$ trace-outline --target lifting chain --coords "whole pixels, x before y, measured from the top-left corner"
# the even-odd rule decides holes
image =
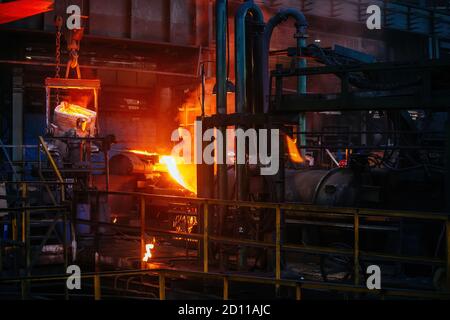
[[[57,16],[56,18],[55,16],[56,36],[56,50],[55,57],[56,63],[55,78],[60,78],[60,74],[61,54],[61,31],[63,23],[63,19],[61,16]],[[60,90],[57,90],[56,97],[56,104],[58,105],[60,104],[59,91]]]

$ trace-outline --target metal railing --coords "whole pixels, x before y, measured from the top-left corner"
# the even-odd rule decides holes
[[[343,293],[365,294],[378,296],[382,299],[388,296],[393,297],[423,298],[430,299],[439,299],[446,300],[450,299],[450,293],[444,293],[404,289],[384,288],[380,290],[371,290],[366,287],[343,284],[312,281],[281,279],[234,274],[212,273],[207,273],[195,271],[159,269],[154,269],[150,270],[130,270],[101,272],[81,273],[80,279],[92,279],[94,283],[92,296],[96,300],[102,300],[102,279],[107,278],[114,278],[115,288],[117,283],[117,279],[121,277],[146,276],[157,277],[158,298],[161,300],[166,300],[167,280],[180,279],[191,279],[218,280],[222,281],[222,300],[228,300],[230,296],[230,289],[231,283],[246,283],[277,286],[277,288],[286,287],[295,289],[295,300],[302,300],[304,290],[324,290]],[[24,283],[49,283],[57,281],[66,281],[71,275],[40,275],[38,276],[17,277],[5,279],[0,279],[0,283],[9,284],[20,283],[24,288]],[[22,289],[22,298],[26,299],[27,297]],[[70,297],[70,294],[66,294],[66,299]]]
[[[385,260],[403,263],[411,263],[440,266],[445,267],[447,274],[447,292],[391,289],[384,289],[378,292],[381,296],[394,296],[440,298],[449,299],[450,277],[450,222],[449,215],[435,213],[381,210],[354,208],[335,208],[301,204],[236,201],[158,195],[132,192],[90,191],[91,195],[98,196],[102,195],[131,196],[139,200],[141,225],[137,227],[94,221],[75,220],[76,223],[104,226],[131,231],[140,232],[141,244],[141,258],[145,253],[145,246],[147,234],[198,240],[202,243],[202,262],[203,272],[179,270],[174,271],[166,270],[146,270],[120,271],[117,275],[132,274],[157,274],[159,278],[160,297],[165,298],[165,277],[184,274],[196,277],[222,279],[224,284],[224,298],[228,298],[229,282],[234,281],[271,284],[281,286],[295,287],[297,298],[301,296],[302,289],[328,290],[342,292],[375,293],[360,285],[360,258]],[[445,227],[446,250],[444,259],[424,257],[405,256],[363,251],[360,247],[360,234],[361,228],[360,219],[369,217],[420,219],[426,221],[440,221]],[[288,211],[290,216],[336,218],[349,218],[353,220],[354,244],[353,249],[341,249],[328,247],[291,244],[282,243],[282,227],[283,211]],[[238,239],[211,234],[209,226],[211,211],[214,206],[220,206],[240,208],[271,209],[275,213],[275,243],[261,241]],[[353,257],[354,275],[354,284],[349,284],[287,280],[282,278],[282,252],[300,252],[321,255],[343,255]],[[274,278],[264,278],[249,276],[212,273],[210,270],[210,259],[209,246],[211,242],[231,244],[250,247],[261,247],[275,249],[275,266]],[[146,204],[159,201],[196,206],[203,223],[200,233],[188,233],[147,227],[145,224]],[[0,282],[20,281],[27,283],[31,281],[45,281],[55,279],[65,279],[65,276],[45,276],[13,278],[2,278]],[[116,273],[95,272],[90,274],[84,274],[83,277],[91,277],[95,279],[96,292],[95,297],[100,298],[101,277],[115,275]],[[55,210],[60,207],[24,207],[3,209],[0,212],[27,212],[43,210]],[[67,266],[67,243],[64,243],[65,261]],[[141,268],[146,268],[146,264],[142,264]]]
[[[25,272],[27,276],[31,276],[32,270],[44,247],[52,234],[55,230],[57,223],[63,223],[63,230],[62,241],[64,268],[67,269],[69,259],[68,255],[67,226],[70,207],[64,206],[31,206],[27,203],[28,189],[27,184],[21,182],[21,194],[22,206],[11,208],[0,208],[0,213],[6,213],[12,217],[9,221],[4,220],[0,220],[0,226],[9,225],[11,232],[11,241],[6,241],[0,238],[0,273],[3,272],[3,248],[5,243],[15,251],[19,250],[23,250]],[[42,237],[34,253],[31,246],[31,230],[32,214],[44,213],[54,213],[53,219],[50,224],[46,232]],[[30,286],[29,281],[21,280],[22,288],[22,296],[27,298]]]
[[[282,203],[274,203],[239,201],[233,201],[214,199],[192,198],[172,196],[166,196],[142,193],[128,192],[91,191],[98,196],[102,194],[136,197],[139,201],[141,224],[140,228],[141,240],[141,258],[145,253],[146,234],[150,233],[198,240],[202,242],[203,272],[206,273],[210,272],[209,263],[209,246],[210,242],[223,243],[253,247],[271,248],[275,250],[275,280],[281,281],[281,258],[282,252],[299,252],[322,255],[333,254],[352,256],[354,260],[354,286],[360,286],[360,259],[374,259],[398,262],[429,265],[445,267],[447,288],[450,288],[450,216],[445,214],[421,212],[380,210],[375,209],[322,207],[313,205]],[[360,249],[360,219],[371,217],[418,219],[428,221],[441,221],[445,227],[446,251],[444,259],[429,257],[407,256],[364,251]],[[349,218],[353,219],[354,245],[353,249],[342,249],[328,247],[291,244],[283,244],[282,239],[282,211],[289,211],[289,216],[337,218]],[[270,209],[275,210],[275,243],[251,240],[238,239],[210,234],[210,215],[212,206],[221,206],[241,208]],[[201,233],[189,233],[145,227],[145,204],[154,201],[161,201],[200,207],[203,225]],[[109,226],[113,228],[122,228],[118,225],[107,223],[94,222],[101,226]],[[90,223],[86,221],[82,223]]]

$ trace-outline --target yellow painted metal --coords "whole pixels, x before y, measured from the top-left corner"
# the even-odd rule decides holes
[[[160,300],[164,300],[166,299],[165,292],[166,288],[165,281],[165,275],[164,273],[160,273],[159,276],[159,296]]]
[[[352,217],[357,213],[361,216],[386,217],[397,218],[409,218],[429,220],[434,220],[447,221],[449,216],[445,213],[392,210],[366,209],[360,208],[346,208],[326,207],[315,205],[302,204],[284,203],[257,202],[215,199],[199,198],[172,196],[150,194],[146,193],[105,191],[92,191],[92,193],[103,193],[112,195],[135,196],[144,196],[151,199],[172,202],[176,202],[180,201],[185,203],[196,204],[201,204],[206,202],[210,205],[223,205],[231,207],[264,208],[262,209],[277,209],[297,211],[303,214],[313,214],[317,216],[332,214],[343,217],[347,216]]]
[[[61,173],[58,168],[55,161],[50,153],[44,140],[42,136],[39,136],[39,140],[40,144],[50,163],[57,177],[59,182],[63,183],[64,181],[63,177],[62,177]],[[61,185],[61,200],[64,201],[65,199],[65,194],[64,187],[65,186]]]
[[[18,228],[17,217],[17,213],[13,213],[12,222],[12,239],[15,243],[18,239]]]
[[[99,274],[98,274],[94,276],[94,299],[97,300],[101,300],[101,279]]]
[[[301,287],[298,283],[296,286],[296,300],[299,301],[302,299],[302,294]]]
[[[145,230],[146,224],[146,216],[145,207],[146,205],[145,198],[141,196],[140,199],[140,206],[139,204],[140,212],[140,238],[141,248],[140,253],[141,269],[145,269],[146,267],[146,263],[143,259],[146,252],[146,234]]]
[[[351,284],[330,283],[317,281],[276,280],[272,278],[259,277],[246,275],[213,273],[207,273],[195,271],[162,269],[142,270],[133,270],[111,271],[91,273],[82,273],[81,279],[89,279],[97,277],[107,277],[148,275],[159,276],[160,292],[165,299],[165,278],[168,277],[185,279],[187,277],[203,279],[213,279],[222,280],[226,277],[228,281],[259,284],[277,285],[295,288],[299,285],[302,290],[325,290],[341,292],[347,292],[373,294],[380,296],[380,294],[361,286],[355,286]],[[395,289],[391,288],[383,288],[382,295],[385,296],[420,298],[450,300],[450,292],[435,292],[427,290]],[[53,282],[59,280],[67,280],[67,275],[55,275],[6,278],[1,278],[0,283],[20,283],[21,281],[28,280],[34,282]],[[164,293],[161,292],[163,287]]]
[[[223,280],[223,300],[225,300],[225,301],[229,299],[229,281],[227,277],[224,277]]]
[[[204,263],[204,272],[200,273],[207,278],[224,279],[224,298],[229,290],[225,286],[231,281],[272,284],[279,286],[288,286],[296,288],[296,298],[301,298],[301,290],[305,289],[328,290],[361,293],[371,293],[359,285],[359,260],[360,256],[369,257],[372,253],[360,251],[359,240],[360,216],[380,216],[414,218],[420,218],[429,220],[446,221],[447,257],[443,260],[433,259],[423,260],[444,265],[447,271],[447,280],[450,288],[450,223],[447,215],[444,220],[444,214],[434,214],[403,212],[398,212],[379,210],[330,208],[301,205],[241,202],[206,199],[161,196],[139,193],[110,192],[109,194],[131,195],[144,198],[159,199],[168,198],[167,201],[183,201],[191,204],[203,204],[206,214],[204,218],[208,227],[208,217],[209,205],[226,203],[230,206],[238,206],[261,208],[276,208],[276,244],[261,243],[253,241],[254,244],[267,245],[276,249],[276,279],[271,279],[233,275],[218,275],[208,272],[208,264]],[[355,246],[353,250],[345,250],[342,254],[354,255],[355,271],[355,285],[338,285],[322,283],[301,282],[281,280],[281,250],[302,250],[317,249],[319,253],[334,250],[320,247],[313,248],[301,246],[287,245],[281,246],[281,210],[303,210],[307,211],[309,207],[317,216],[335,214],[353,216],[354,220],[354,232]],[[446,298],[450,297],[448,293],[434,292],[425,292],[414,290],[389,289],[383,291],[383,296],[396,296]],[[160,276],[160,297],[165,299],[165,276],[178,276],[182,274],[197,277],[196,273],[185,271],[174,271],[173,275],[170,271],[165,270],[161,277],[162,270],[146,271]],[[206,245],[205,256],[208,257],[208,240],[221,241],[233,241],[233,239],[217,239],[209,235],[207,228],[203,234],[190,234],[195,240],[202,237]],[[95,298],[100,297],[99,276],[107,276],[113,273],[97,273],[86,275],[86,277],[98,277]],[[386,255],[374,253],[380,257],[385,257],[390,260],[399,259],[406,261],[413,258]],[[17,281],[21,282],[25,279],[32,281],[45,281],[46,277],[27,277]],[[423,257],[412,257],[419,262]],[[0,282],[12,280],[0,278]],[[134,271],[123,274],[136,274]],[[15,234],[17,239],[17,220]],[[18,213],[26,209],[19,208]],[[25,210],[34,211],[33,207]],[[47,279],[55,279],[51,277]]]
[[[280,280],[281,278],[281,208],[277,206],[276,211],[276,275],[275,279]]]
[[[206,274],[209,270],[209,248],[208,244],[209,240],[209,208],[208,203],[204,203],[203,208],[204,219],[203,224],[203,270]]]

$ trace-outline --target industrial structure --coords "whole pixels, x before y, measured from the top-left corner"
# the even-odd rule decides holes
[[[407,0],[259,0],[111,0],[107,2],[98,0],[23,0],[0,2],[0,243],[0,299],[247,299],[450,299],[450,5],[447,1]],[[81,271],[81,288],[71,288],[66,279],[77,270]],[[379,273],[381,286],[370,287],[372,272]],[[276,164],[276,171],[267,174],[268,167]]]

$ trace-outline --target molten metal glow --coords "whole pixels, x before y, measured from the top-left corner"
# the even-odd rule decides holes
[[[149,262],[148,261],[152,256],[151,250],[154,249],[154,244],[146,244],[146,252],[143,258],[144,263],[145,262]]]
[[[197,192],[196,183],[196,166],[193,164],[185,164],[183,157],[165,156],[159,156],[159,163],[154,163],[154,170],[160,172],[166,172],[170,175],[172,179],[185,189],[195,193]],[[158,154],[145,151],[141,150],[129,150],[127,151],[137,155],[153,157],[158,155]]]
[[[154,156],[157,154],[153,153],[150,153],[146,151],[138,150],[129,150],[129,152],[139,155],[150,156]]]
[[[57,112],[79,118],[88,118],[88,119],[96,116],[96,112],[93,111],[81,106],[63,101],[56,109]]]
[[[0,3],[0,24],[8,23],[14,21],[29,17],[35,15],[53,10],[52,7],[54,2],[50,0],[18,0],[8,2]]]
[[[186,189],[194,193],[197,191],[195,185],[193,182],[193,177],[195,177],[195,174],[192,174],[192,172],[187,165],[185,165],[182,158],[176,158],[172,156],[162,156],[160,159],[160,163],[166,166],[168,172],[173,179],[179,184]],[[187,182],[190,180],[191,183]]]
[[[286,142],[288,150],[288,153],[290,157],[290,160],[294,163],[303,163],[304,161],[303,157],[302,157],[300,152],[296,144],[297,140],[289,137],[290,136],[286,136]]]

